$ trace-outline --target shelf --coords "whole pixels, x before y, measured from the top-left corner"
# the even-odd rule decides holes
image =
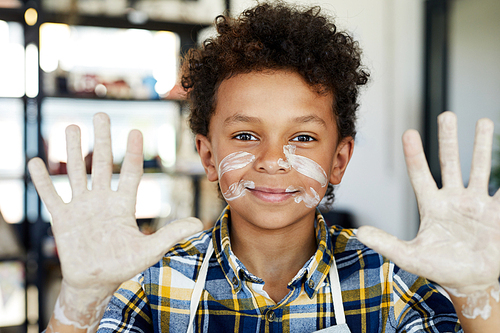
[[[137,210],[138,224],[165,222],[178,218],[195,215],[197,211],[192,212],[198,201],[194,189],[198,187],[203,168],[188,161],[182,168],[177,168],[181,163],[175,164],[177,144],[184,142],[182,146],[195,151],[191,141],[182,139],[186,133],[182,110],[183,95],[178,86],[167,96],[134,94],[138,89],[142,92],[154,86],[155,91],[165,92],[174,82],[155,86],[145,80],[153,77],[159,82],[164,78],[157,76],[157,63],[165,65],[159,69],[177,70],[178,63],[165,62],[165,57],[174,48],[169,46],[169,52],[164,52],[166,43],[162,38],[154,40],[161,52],[153,48],[119,49],[109,41],[116,40],[110,33],[96,48],[95,39],[104,33],[102,28],[84,43],[76,37],[71,43],[82,43],[86,49],[91,49],[92,63],[81,61],[77,66],[59,67],[57,62],[48,70],[42,66],[42,50],[39,49],[39,91],[37,97],[27,98],[23,89],[13,97],[0,97],[1,102],[14,99],[20,103],[20,121],[26,121],[21,130],[24,134],[23,156],[39,156],[54,164],[64,160],[61,153],[53,159],[54,149],[62,151],[60,146],[64,146],[64,129],[68,124],[77,123],[82,129],[83,148],[88,155],[93,145],[92,115],[101,111],[109,114],[112,122],[113,150],[117,165],[123,158],[128,132],[133,128],[139,128],[144,134],[145,159],[150,160],[160,155],[165,165],[172,165],[167,172],[149,173],[147,169],[139,187]],[[16,29],[21,31],[18,43],[21,50],[30,44],[40,47],[47,44],[47,40],[39,42],[44,23],[63,23],[71,26],[69,30],[76,31],[80,27],[89,27],[132,29],[126,33],[141,33],[134,29],[148,30],[153,37],[165,35],[164,31],[171,31],[177,34],[174,55],[177,59],[197,42],[198,33],[212,24],[148,20],[143,24],[133,24],[125,15],[117,16],[65,14],[46,11],[42,0],[29,1],[18,8],[0,8],[0,21],[15,22]],[[45,288],[50,277],[50,269],[59,265],[54,242],[50,232],[49,215],[44,205],[40,203],[34,187],[28,175],[12,177],[19,182],[24,205],[21,223],[15,225],[15,229],[20,235],[27,254],[0,256],[0,262],[18,261],[27,267],[23,280],[26,286],[38,291],[32,300],[39,299],[37,323],[42,330],[47,323],[47,314],[51,312],[46,303],[49,293]],[[128,95],[110,94],[105,97],[89,94],[70,94],[74,91],[89,91],[77,89],[60,89],[58,79],[65,76],[68,81],[87,74],[96,78],[96,82],[105,86],[126,81],[130,88]],[[53,179],[58,190],[67,199],[71,192],[67,175],[53,175]],[[29,6],[38,7],[38,22],[33,26],[28,26],[24,20],[25,9]],[[63,54],[61,47],[70,44],[55,37],[56,44],[53,54]],[[130,38],[119,42],[126,46],[142,42]],[[74,61],[83,53],[78,49],[70,55]],[[114,189],[120,176],[116,174],[112,176]],[[160,62],[147,56],[157,54]],[[11,177],[0,176],[1,181],[11,180]],[[162,149],[174,152],[161,154]],[[136,58],[130,59],[125,57],[132,54]],[[15,55],[16,60],[25,58]],[[83,60],[90,59],[86,53]]]

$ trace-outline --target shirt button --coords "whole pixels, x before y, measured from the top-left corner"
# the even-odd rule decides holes
[[[238,281],[237,277],[234,276],[232,279],[232,282],[234,286],[238,286]]]
[[[275,320],[276,316],[274,312],[275,311],[269,310],[266,314],[266,320],[270,322],[273,322]]]
[[[309,288],[314,289],[315,285],[314,281],[313,280],[309,280],[308,283]]]

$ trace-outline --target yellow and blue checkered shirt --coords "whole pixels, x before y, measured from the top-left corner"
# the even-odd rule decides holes
[[[290,292],[278,305],[263,291],[264,281],[250,273],[231,251],[229,235],[230,211],[226,209],[212,230],[201,232],[171,249],[162,260],[130,281],[124,283],[112,298],[100,324],[98,332],[186,332],[189,319],[190,298],[209,242],[213,242],[215,252],[210,261],[205,287],[200,300],[195,321],[194,332],[313,332],[336,324],[328,275],[333,256],[337,263],[347,324],[352,332],[462,332],[452,304],[424,279],[402,270],[358,241],[353,230],[334,227],[328,230],[321,214],[317,212],[317,251],[288,285]]]

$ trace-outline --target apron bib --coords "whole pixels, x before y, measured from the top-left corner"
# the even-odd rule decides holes
[[[326,333],[351,333],[346,323],[343,305],[339,278],[335,260],[333,260],[329,275],[331,286],[331,290],[334,308],[335,317],[338,324],[315,332]],[[189,325],[186,333],[193,333],[193,328],[196,311],[200,302],[200,298],[204,288],[208,270],[209,261],[214,251],[213,242],[210,241],[204,260],[203,260],[199,275],[194,288],[190,303],[190,312]]]

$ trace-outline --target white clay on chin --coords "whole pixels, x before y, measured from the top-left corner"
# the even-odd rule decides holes
[[[287,169],[294,168],[298,172],[310,178],[315,180],[320,183],[323,188],[328,184],[328,179],[326,173],[320,165],[314,161],[304,156],[297,155],[295,154],[296,146],[292,145],[285,145],[283,148],[284,155],[285,153],[286,161],[280,158],[278,161],[278,165],[282,167]]]

